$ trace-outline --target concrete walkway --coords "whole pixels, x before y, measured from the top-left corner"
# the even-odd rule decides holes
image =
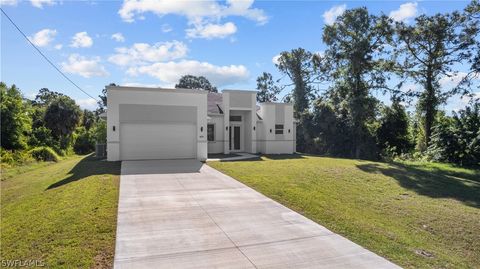
[[[258,158],[260,157],[257,155],[252,154],[248,153],[234,153],[238,155],[239,156],[220,158],[208,158],[207,161],[233,161],[244,160]]]
[[[396,265],[336,234],[210,167],[195,160],[166,160],[164,161],[126,161],[122,163],[115,258],[114,268],[398,268]]]

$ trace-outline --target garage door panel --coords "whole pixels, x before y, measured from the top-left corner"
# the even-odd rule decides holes
[[[196,129],[194,124],[168,124],[126,123],[122,123],[120,133],[120,152],[122,160],[160,159],[168,159],[195,158],[195,131]]]

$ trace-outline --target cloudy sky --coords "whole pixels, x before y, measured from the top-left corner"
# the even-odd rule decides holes
[[[326,48],[321,39],[322,29],[327,24],[331,24],[344,10],[365,5],[371,13],[378,14],[384,13],[396,20],[411,22],[415,16],[463,9],[468,1],[421,1],[417,2],[393,1],[256,1],[240,1],[230,0],[225,2],[207,1],[136,0],[114,1],[74,1],[32,0],[28,1],[0,0],[3,8],[32,41],[67,75],[91,95],[98,96],[105,85],[113,82],[122,85],[137,85],[157,87],[172,87],[183,74],[203,75],[221,89],[255,89],[255,78],[264,71],[271,72],[276,78],[280,77],[274,66],[275,58],[281,51],[299,47],[315,52],[322,52]],[[27,97],[33,97],[38,90],[44,87],[70,95],[84,108],[94,108],[96,102],[76,89],[45,62],[2,15],[1,20],[1,80],[9,84],[15,83]],[[446,105],[447,110],[465,102],[457,98]],[[452,83],[445,79],[445,87]],[[385,101],[388,97],[378,96]]]

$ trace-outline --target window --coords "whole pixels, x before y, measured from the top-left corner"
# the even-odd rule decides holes
[[[233,115],[235,116],[230,116],[230,121],[234,121],[237,122],[242,121],[242,116],[237,116]]]
[[[275,127],[275,134],[283,134],[284,132],[284,125],[282,124],[276,124]]]
[[[214,141],[215,139],[214,131],[215,132],[214,124],[208,124],[207,127],[207,140],[210,141]]]

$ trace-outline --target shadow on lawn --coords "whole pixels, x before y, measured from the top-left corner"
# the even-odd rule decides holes
[[[413,165],[393,164],[387,167],[375,163],[361,164],[356,166],[365,172],[374,173],[382,173],[383,175],[391,177],[398,181],[402,187],[415,191],[416,193],[434,198],[451,198],[462,202],[466,205],[479,208],[480,206],[480,190],[479,173],[470,174],[458,172],[452,172],[439,169],[434,169],[430,171],[423,170]]]
[[[50,185],[46,190],[53,189],[75,181],[80,180],[93,175],[109,174],[116,175],[120,175],[121,166],[121,162],[108,162],[105,160],[101,160],[97,158],[92,155],[88,155],[75,165],[69,172],[70,175],[68,177],[61,180]]]

